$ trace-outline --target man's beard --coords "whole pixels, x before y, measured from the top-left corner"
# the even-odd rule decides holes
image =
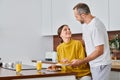
[[[84,21],[80,21],[81,24],[84,24]]]

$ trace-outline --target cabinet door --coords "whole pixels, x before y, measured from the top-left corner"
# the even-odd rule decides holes
[[[120,72],[112,71],[111,71],[110,75],[110,79],[108,80],[120,80]]]
[[[109,0],[109,5],[110,19],[110,30],[120,30],[120,8],[119,10],[120,6],[120,0]]]
[[[51,12],[51,0],[42,0],[42,27],[41,34],[44,35],[52,35],[52,23],[51,25],[52,21],[51,18],[52,20],[51,16],[52,18],[51,14],[52,16]]]
[[[74,33],[80,33],[82,32],[82,28],[80,23],[75,19],[73,12],[73,10],[72,10],[75,5],[80,2],[82,2],[87,3],[90,8],[91,11],[93,15],[94,15],[100,19],[105,25],[107,29],[109,28],[108,25],[108,0],[52,0],[52,22],[53,30],[53,34],[56,34],[58,27],[63,24],[68,24],[73,34]]]
[[[90,6],[91,12],[93,16],[95,16],[101,20],[104,24],[107,30],[109,30],[109,22],[108,18],[109,20],[109,15],[107,14],[109,14],[108,10],[109,12],[108,7],[108,0],[85,0],[90,2],[87,4]]]
[[[82,2],[87,3],[90,8],[92,14],[100,19],[105,25],[108,31],[109,28],[108,23],[108,0],[42,0],[42,34],[45,35],[56,35],[57,33],[57,31],[58,27],[62,25],[62,24],[66,24],[69,25],[70,29],[71,29],[72,33],[81,33],[82,31],[82,27],[81,27],[82,25],[75,19],[73,11],[73,8],[77,3]]]
[[[75,4],[79,2],[78,0],[52,0],[52,22],[53,30],[53,34],[57,34],[57,31],[58,27],[64,24],[65,24],[69,25],[70,29],[71,29],[72,33],[80,33],[81,31],[81,24],[77,21],[76,20],[73,13],[73,8]]]

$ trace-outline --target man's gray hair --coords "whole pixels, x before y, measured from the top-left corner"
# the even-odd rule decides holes
[[[83,3],[78,3],[78,4],[74,6],[73,10],[77,9],[78,13],[80,14],[84,13],[85,14],[89,14],[90,12],[90,10],[87,4]]]

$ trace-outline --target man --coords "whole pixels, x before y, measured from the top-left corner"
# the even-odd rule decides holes
[[[109,46],[108,37],[107,32],[103,23],[97,18],[93,16],[92,15],[88,6],[84,3],[79,3],[73,8],[74,14],[75,16],[78,21],[82,24],[84,25],[82,27],[83,31],[83,35],[82,33],[83,41],[84,41],[87,55],[87,57],[82,60],[80,60],[76,59],[72,60],[72,62],[71,66],[75,67],[84,63],[88,63],[89,62],[92,75],[93,80],[109,80],[109,75],[111,68],[111,60]]]

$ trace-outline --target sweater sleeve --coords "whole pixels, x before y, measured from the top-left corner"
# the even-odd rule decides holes
[[[57,62],[60,63],[60,59],[59,56],[60,52],[59,51],[59,45],[57,48]]]
[[[85,50],[81,42],[79,41],[78,40],[77,51],[77,55],[78,59],[84,59],[85,57]]]

